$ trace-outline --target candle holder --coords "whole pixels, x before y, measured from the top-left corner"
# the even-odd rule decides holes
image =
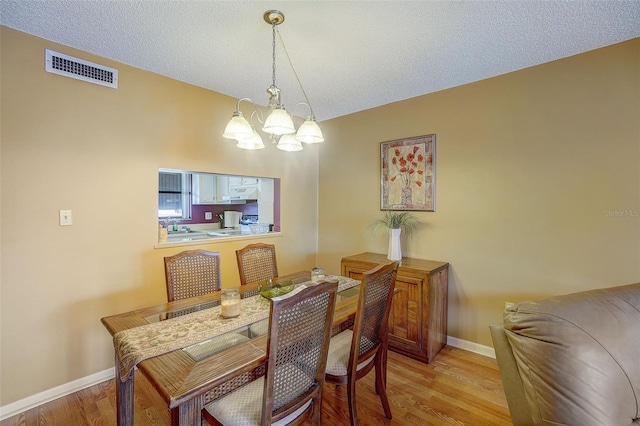
[[[221,316],[224,318],[237,318],[240,314],[240,294],[237,288],[232,288],[223,290],[221,298]]]
[[[321,267],[314,267],[311,272],[311,279],[312,283],[317,283],[325,279],[325,272],[323,268]]]

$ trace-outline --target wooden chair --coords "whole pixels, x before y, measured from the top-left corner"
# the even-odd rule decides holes
[[[220,253],[203,250],[187,250],[172,256],[164,257],[167,297],[169,302],[210,293],[221,289],[220,266]],[[230,332],[193,346],[186,348],[185,352],[192,356],[195,360],[199,360],[221,351],[242,342],[250,340],[247,336],[237,333]]]
[[[356,381],[365,376],[375,367],[375,388],[380,397],[384,411],[386,419],[391,420],[392,416],[386,392],[386,366],[388,339],[388,321],[395,285],[398,262],[382,264],[364,273],[360,287],[359,298],[353,329],[344,331],[334,336],[331,340],[327,363],[326,382],[341,385],[347,384],[348,402],[351,426],[358,425],[356,409]]]
[[[220,268],[220,253],[202,250],[187,250],[172,256],[164,257],[167,297],[169,302],[195,296],[198,296],[221,289]]]
[[[314,425],[320,425],[322,391],[325,378],[325,370],[337,290],[337,282],[325,282],[309,287],[302,286],[288,294],[272,299],[268,335],[266,368],[264,376],[205,406],[202,414],[209,424],[230,426],[241,425],[302,424],[310,415]]]
[[[261,243],[254,243],[236,251],[236,254],[241,285],[258,282],[278,276],[275,247],[274,245]]]
[[[259,243],[254,243],[236,251],[236,254],[241,285],[263,281],[277,276],[278,274],[275,249],[274,245]],[[266,334],[268,330],[268,321],[266,320],[252,324],[249,329],[250,336],[256,336]]]

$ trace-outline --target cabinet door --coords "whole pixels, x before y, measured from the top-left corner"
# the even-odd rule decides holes
[[[237,187],[242,186],[242,177],[234,176],[229,176],[228,181],[228,185],[231,187]]]
[[[222,201],[224,197],[229,195],[229,181],[230,177],[225,175],[222,175],[217,177],[216,188],[217,193],[217,197],[216,197],[218,201]]]
[[[274,203],[272,202],[267,203],[263,202],[258,202],[258,219],[259,223],[268,224],[274,224]]]
[[[421,304],[423,288],[423,280],[418,278],[402,276],[399,273],[396,279],[396,291],[393,298],[392,306],[389,317],[389,339],[390,345],[420,354],[422,343],[422,309]]]
[[[347,264],[343,264],[342,269],[343,267],[342,275],[351,278],[355,280],[361,281],[362,279],[362,274],[367,270],[365,269],[357,268]]]
[[[213,204],[216,200],[216,176],[211,174],[194,174],[192,178],[192,204]]]
[[[251,177],[233,176],[229,176],[228,183],[229,187],[255,187],[258,183],[258,178]]]
[[[258,202],[269,203],[274,203],[274,183],[273,179],[261,178],[258,185]]]

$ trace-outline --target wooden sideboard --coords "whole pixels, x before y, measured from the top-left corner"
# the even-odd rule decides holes
[[[436,355],[446,344],[447,328],[448,263],[444,262],[407,258],[403,258],[399,266],[396,281],[396,293],[394,297],[389,319],[389,349],[430,364]],[[390,263],[385,254],[363,253],[341,259],[341,275],[360,280],[363,273],[382,263]]]

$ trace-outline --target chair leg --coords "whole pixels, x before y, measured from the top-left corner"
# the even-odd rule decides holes
[[[382,370],[384,386],[386,390],[387,382],[387,368],[388,352],[386,347],[385,347],[382,354],[383,355]]]
[[[313,399],[312,406],[311,418],[313,426],[320,426],[321,424],[321,409],[322,397],[322,393],[319,393],[319,395]]]
[[[356,382],[355,378],[349,377],[347,385],[348,400],[348,404],[350,416],[350,426],[356,426],[358,425],[356,405]]]
[[[381,362],[382,366],[379,374],[378,372],[378,368],[376,368],[376,375],[380,374],[382,377],[382,383],[384,384],[384,388],[386,389],[387,381],[387,352],[385,351],[380,351],[377,356],[382,358]],[[376,379],[376,383],[375,390],[376,394],[380,394],[380,390],[378,387],[378,382]]]
[[[375,388],[380,397],[383,408],[385,415],[386,420],[392,420],[392,415],[389,402],[386,391],[386,367],[385,358],[380,352],[375,360]]]

